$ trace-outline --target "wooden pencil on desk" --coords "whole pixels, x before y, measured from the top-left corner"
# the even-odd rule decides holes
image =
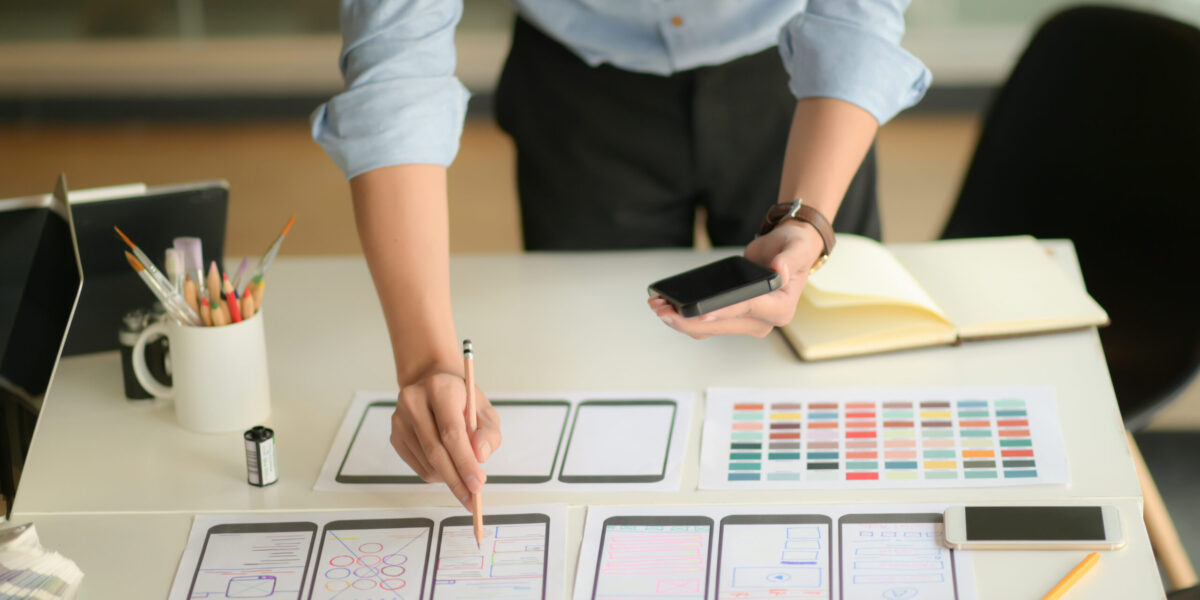
[[[1043,600],[1058,600],[1077,583],[1090,569],[1096,565],[1100,557],[1098,552],[1091,552],[1079,563],[1048,593],[1043,598]]]
[[[473,354],[471,341],[467,338],[463,343],[463,348],[466,394],[466,407],[468,418],[468,433],[473,434],[477,428],[477,413],[474,389]],[[482,512],[482,491],[472,493],[472,504],[474,535],[477,541],[477,547],[481,547],[483,533]]]

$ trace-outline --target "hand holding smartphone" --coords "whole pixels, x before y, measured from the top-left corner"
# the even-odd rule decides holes
[[[773,291],[782,286],[782,277],[775,271],[757,264],[741,256],[733,256],[654,282],[649,288],[649,294],[664,297],[683,317],[696,317]]]

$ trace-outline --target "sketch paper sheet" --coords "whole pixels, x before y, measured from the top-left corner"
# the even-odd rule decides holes
[[[504,435],[503,443],[482,466],[488,475],[487,488],[496,491],[574,491],[593,492],[670,491],[679,490],[681,465],[687,446],[693,400],[691,393],[658,393],[636,394],[571,393],[567,394],[523,394],[499,395],[489,398],[500,416]],[[396,491],[420,489],[426,485],[390,446],[391,417],[396,405],[396,392],[359,392],[353,397],[314,488],[320,491]]]
[[[951,550],[942,545],[944,505],[882,506],[859,505],[855,506],[717,506],[589,507],[577,568],[573,599],[668,598],[679,600],[757,600],[761,599],[888,600],[974,600],[976,594],[971,553]]]
[[[967,387],[963,388],[759,389],[710,389],[707,393],[699,489],[906,488],[1000,486],[1068,483],[1069,471],[1052,387]]]
[[[470,515],[459,509],[431,509],[343,512],[197,515],[170,592],[169,600],[244,598],[327,600],[408,600],[501,597],[517,600],[555,600],[563,597],[566,536],[566,505],[503,506],[486,512],[482,547],[476,545]]]

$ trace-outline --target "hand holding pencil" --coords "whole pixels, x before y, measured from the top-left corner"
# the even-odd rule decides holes
[[[473,493],[482,489],[487,476],[480,465],[502,444],[499,417],[484,393],[476,385],[472,385],[477,428],[471,432],[468,415],[464,363],[453,364],[447,361],[427,374],[401,381],[402,385],[392,420],[391,444],[403,460],[426,482],[444,482],[463,507],[473,512]],[[454,347],[447,345],[448,352]]]

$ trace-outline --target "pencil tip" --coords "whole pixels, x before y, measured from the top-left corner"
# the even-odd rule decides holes
[[[285,236],[288,232],[293,224],[296,218],[294,213],[289,219],[280,235]]]

